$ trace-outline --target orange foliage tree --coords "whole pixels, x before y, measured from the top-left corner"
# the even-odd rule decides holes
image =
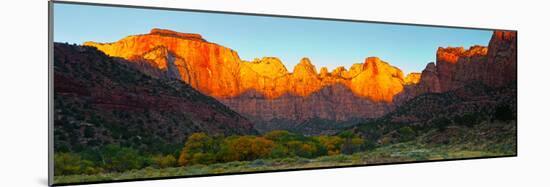
[[[246,136],[241,136],[237,137],[233,137],[227,138],[224,142],[222,146],[222,150],[220,154],[221,160],[226,161],[254,160],[260,158],[264,158],[270,155],[275,145],[273,141],[266,139],[262,137]]]
[[[213,163],[216,159],[215,154],[217,146],[213,138],[210,137],[204,133],[193,133],[187,140],[182,151],[181,152],[177,163],[181,166],[193,164],[208,164]]]
[[[340,154],[341,147],[344,141],[343,140],[343,139],[337,136],[328,136],[325,135],[317,137],[317,140],[327,149],[328,155],[335,155]]]

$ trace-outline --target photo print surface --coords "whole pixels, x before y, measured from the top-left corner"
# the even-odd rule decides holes
[[[387,23],[200,11],[55,2],[51,5],[52,61],[50,65],[52,88],[52,145],[53,185],[106,182],[324,168],[511,156],[517,156],[517,31]]]

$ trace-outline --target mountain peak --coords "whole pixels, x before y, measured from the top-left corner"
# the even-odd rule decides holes
[[[468,57],[475,56],[483,56],[487,55],[488,49],[486,46],[477,45],[473,45],[475,46],[472,46],[467,50],[463,53],[463,55]]]
[[[179,61],[175,64],[180,80],[186,80],[186,82],[203,93],[207,95],[220,98],[225,97],[231,97],[240,93],[236,85],[226,83],[236,81],[235,73],[240,67],[241,60],[237,53],[231,49],[217,44],[208,42],[202,39],[202,36],[195,34],[182,33],[164,29],[152,29],[150,33],[129,36],[112,43],[102,43],[88,42],[83,45],[88,46],[93,46],[110,56],[131,60],[137,57],[142,57],[147,53],[156,48],[162,46],[173,54],[166,56],[154,56],[159,59],[148,59],[147,63],[152,66],[160,70],[162,69],[155,61],[161,61],[170,56],[178,57]]]
[[[413,72],[411,73],[409,73],[404,79],[404,84],[407,85],[416,84],[420,82],[421,77],[421,73]]]
[[[311,62],[309,58],[307,57],[303,57],[300,61],[298,65],[309,66],[314,66]]]
[[[364,62],[364,64],[369,64],[373,63],[377,64],[382,62],[380,58],[378,57],[367,57]]]
[[[332,76],[336,76],[343,77],[343,74],[347,72],[346,68],[343,66],[339,66],[337,67],[333,70],[332,70],[331,74]]]
[[[153,28],[150,32],[149,35],[156,35],[172,37],[191,40],[205,41],[200,34],[190,33],[183,33],[166,29]]]
[[[450,47],[442,48],[444,47],[439,47],[436,54],[438,63],[439,62],[444,62],[453,63],[451,64],[457,63],[459,58],[466,57],[480,56],[484,56],[487,55],[488,49],[487,47],[478,45],[475,45],[466,50],[462,47]]]
[[[435,73],[437,71],[436,66],[434,62],[429,62],[426,66],[424,70],[425,71],[433,72]]]
[[[326,67],[321,67],[320,72],[320,76],[325,77],[329,75],[328,70],[328,68]]]
[[[500,40],[504,40],[511,41],[516,39],[517,33],[516,32],[508,31],[504,31],[496,30],[498,31],[494,31],[493,36],[496,39]]]
[[[317,74],[315,66],[311,63],[310,59],[306,57],[305,57],[300,60],[300,61],[295,67],[293,71],[293,73],[300,73],[315,74],[315,75]]]
[[[437,54],[436,64],[432,63],[428,64],[422,73],[420,83],[423,87],[420,93],[427,92],[444,92],[456,89],[468,84],[474,81],[483,83],[488,86],[495,87],[503,86],[511,82],[516,81],[517,59],[517,33],[513,31],[494,31],[488,46],[474,45],[467,49],[460,47],[438,47]],[[498,63],[498,65],[493,64]]]
[[[249,66],[252,70],[260,75],[272,78],[283,76],[289,73],[288,72],[288,71],[280,59],[276,57],[264,57],[261,59],[257,58],[255,59],[251,62],[247,63],[243,63],[244,65]]]
[[[261,59],[259,58],[255,58],[255,59],[251,61],[251,63],[258,64],[268,64],[283,65],[282,61],[277,57],[262,57]]]
[[[402,71],[398,68],[393,66],[388,63],[383,61],[379,58],[377,57],[369,57],[367,58],[366,58],[364,63],[363,66],[363,71],[366,71],[372,74],[372,75],[376,75],[380,73],[389,73],[389,74],[398,78],[403,78]]]
[[[401,70],[393,66],[377,57],[369,57],[365,59],[363,65],[363,69],[360,73],[353,77],[352,82],[352,90],[357,94],[361,96],[367,97],[374,101],[392,102],[393,96],[397,94],[403,90],[403,74]]]
[[[443,48],[445,47],[439,47],[436,54],[437,58],[438,63],[439,62],[443,61],[444,62],[453,63],[453,64],[457,62],[462,53],[465,51],[463,47],[449,47]]]

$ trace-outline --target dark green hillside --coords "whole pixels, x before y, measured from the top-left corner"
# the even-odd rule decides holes
[[[488,87],[480,83],[472,83],[462,88],[444,93],[434,93],[424,94],[410,100],[405,103],[392,112],[381,118],[349,128],[354,132],[371,141],[375,141],[380,145],[404,142],[423,137],[424,143],[433,144],[437,144],[458,143],[466,145],[474,140],[483,140],[495,143],[493,137],[486,137],[485,135],[502,131],[501,136],[507,136],[511,140],[515,140],[516,118],[516,87],[515,83],[496,89]],[[506,126],[492,125],[502,123],[507,124]],[[453,141],[460,139],[460,141]]]
[[[238,135],[257,134],[252,125],[248,120],[211,97],[202,94],[181,81],[158,79],[146,75],[133,68],[128,61],[109,57],[94,48],[56,43],[54,50],[54,127],[55,151],[69,151],[74,152],[101,147],[105,145],[112,144],[152,153],[172,153],[176,150],[180,150],[187,136],[195,132],[204,132],[211,135]]]

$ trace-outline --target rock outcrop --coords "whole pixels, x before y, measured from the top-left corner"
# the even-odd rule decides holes
[[[368,97],[372,100],[378,102],[392,102],[393,96],[399,93],[403,90],[404,79],[402,71],[399,69],[390,65],[386,62],[381,61],[378,57],[370,57],[365,60],[362,69],[363,71],[354,76],[351,80],[351,90],[358,95]],[[353,66],[350,70],[354,70]]]
[[[365,59],[364,63],[353,64],[349,71],[342,67],[337,68],[329,73],[328,68],[321,68],[319,73],[309,58],[303,58],[290,72],[277,57],[266,57],[249,62],[241,60],[236,52],[230,49],[207,41],[197,34],[188,34],[160,29],[153,29],[150,33],[141,35],[129,36],[113,43],[103,43],[87,42],[83,45],[95,47],[111,56],[120,57],[134,62],[136,67],[147,74],[157,77],[182,80],[203,93],[215,97],[231,108],[248,117],[255,120],[265,120],[280,119],[301,121],[314,117],[333,120],[347,120],[353,118],[373,118],[378,117],[391,110],[393,97],[403,90],[404,84],[414,84],[416,78],[412,77],[405,81],[401,70],[376,57],[370,57]]]
[[[478,46],[473,46],[466,50],[461,47],[438,48],[437,53],[437,59],[436,64],[430,63],[422,73],[420,81],[415,91],[416,95],[427,92],[436,93],[445,92],[460,88],[473,82],[480,82],[491,87],[501,87],[516,81],[517,77],[517,43],[516,32],[510,31],[494,31],[488,47]]]
[[[346,71],[344,67],[335,69],[332,73],[328,73],[327,68],[322,68],[318,74],[316,68],[308,58],[304,58],[294,68],[292,73],[288,73],[278,58],[264,58],[251,63],[245,62],[240,77],[242,87],[247,91],[237,97],[227,98],[219,98],[222,102],[256,122],[279,120],[294,121],[298,123],[314,118],[327,119],[338,121],[344,121],[356,118],[374,118],[379,117],[392,109],[392,97],[403,89],[403,76],[400,70],[377,58],[373,57],[366,59],[364,64],[354,65],[351,72]],[[263,71],[261,67],[273,69],[273,71]],[[350,73],[356,74],[351,78]]]
[[[348,72],[343,67],[335,69],[332,73],[328,73],[328,69],[324,68],[318,74],[315,67],[308,58],[303,58],[290,73],[277,57],[265,57],[261,59],[256,59],[251,62],[242,61],[236,52],[228,48],[204,40],[201,35],[181,33],[162,29],[154,29],[148,34],[129,36],[113,43],[103,43],[87,42],[83,45],[95,47],[111,56],[120,57],[135,62],[141,70],[154,76],[167,77],[184,81],[205,94],[221,99],[233,98],[251,90],[263,94],[266,98],[273,99],[286,94],[302,96],[308,96],[327,86],[338,84],[346,85],[357,96],[374,101],[391,102],[394,96],[401,91],[405,81],[401,71],[376,57],[368,57],[363,64],[354,64]]]
[[[498,86],[502,86],[510,82],[513,82],[517,80],[517,32],[509,31],[495,31],[491,39],[488,47],[487,62],[488,66],[492,66],[487,69],[487,75],[484,79],[484,82],[489,85]]]
[[[177,57],[179,63],[174,63],[180,67],[178,76],[174,77],[184,81],[205,94],[219,98],[232,97],[240,94],[238,82],[238,74],[240,67],[240,58],[236,52],[228,48],[212,43],[205,41],[199,34],[185,34],[167,30],[158,29],[154,29],[148,34],[129,36],[122,39],[114,43],[105,43],[85,42],[84,46],[93,46],[110,56],[119,57],[132,61],[138,61],[144,58],[154,68],[161,69],[165,66],[157,61],[169,61]],[[164,48],[172,54],[168,56],[154,56],[156,59],[146,59],[146,54],[159,48]]]
[[[428,63],[424,70],[423,70],[421,75],[421,79],[419,83],[416,87],[418,88],[418,92],[417,95],[421,93],[440,93],[441,91],[440,79],[438,76],[437,68],[434,62],[431,63]]]
[[[353,65],[349,72],[342,67],[336,68],[333,72],[329,73],[327,68],[322,68],[318,74],[315,67],[308,58],[303,58],[294,68],[292,72],[288,72],[280,60],[276,58],[270,57],[254,61],[250,63],[246,62],[242,63],[240,73],[239,84],[243,93],[253,90],[264,96],[268,99],[275,99],[286,94],[295,95],[305,97],[313,94],[326,87],[338,84],[346,86],[352,93],[361,98],[377,102],[384,102],[391,103],[393,96],[401,91],[405,82],[401,70],[392,66],[376,57],[368,57],[363,64]]]
[[[405,85],[411,85],[418,84],[420,82],[421,74],[422,73],[409,73],[409,75],[408,73],[406,77],[405,75],[404,81]]]
[[[466,50],[461,47],[457,47],[439,48],[436,53],[437,57],[437,71],[440,83],[441,91],[448,91],[462,87],[466,83],[473,80],[481,80],[482,72],[481,72],[486,66],[487,47],[479,46],[473,46]]]
[[[516,33],[507,31],[495,31],[488,47],[473,46],[468,49],[450,47],[437,49],[436,63],[429,63],[421,73],[412,73],[404,77],[402,71],[377,57],[367,57],[363,63],[353,64],[348,70],[344,67],[338,67],[331,71],[324,67],[318,71],[309,58],[303,58],[290,72],[277,57],[266,57],[249,62],[241,60],[236,52],[226,47],[207,41],[197,34],[188,34],[154,28],[149,34],[130,36],[113,43],[101,43],[87,42],[83,45],[95,47],[109,55],[133,61],[141,71],[153,76],[182,80],[201,92],[216,98],[231,108],[253,120],[270,120],[279,119],[300,121],[309,118],[320,118],[332,120],[348,120],[355,117],[368,118],[380,117],[402,103],[423,93],[440,93],[460,88],[472,82],[480,81],[488,85],[501,86],[515,80],[516,58]]]

